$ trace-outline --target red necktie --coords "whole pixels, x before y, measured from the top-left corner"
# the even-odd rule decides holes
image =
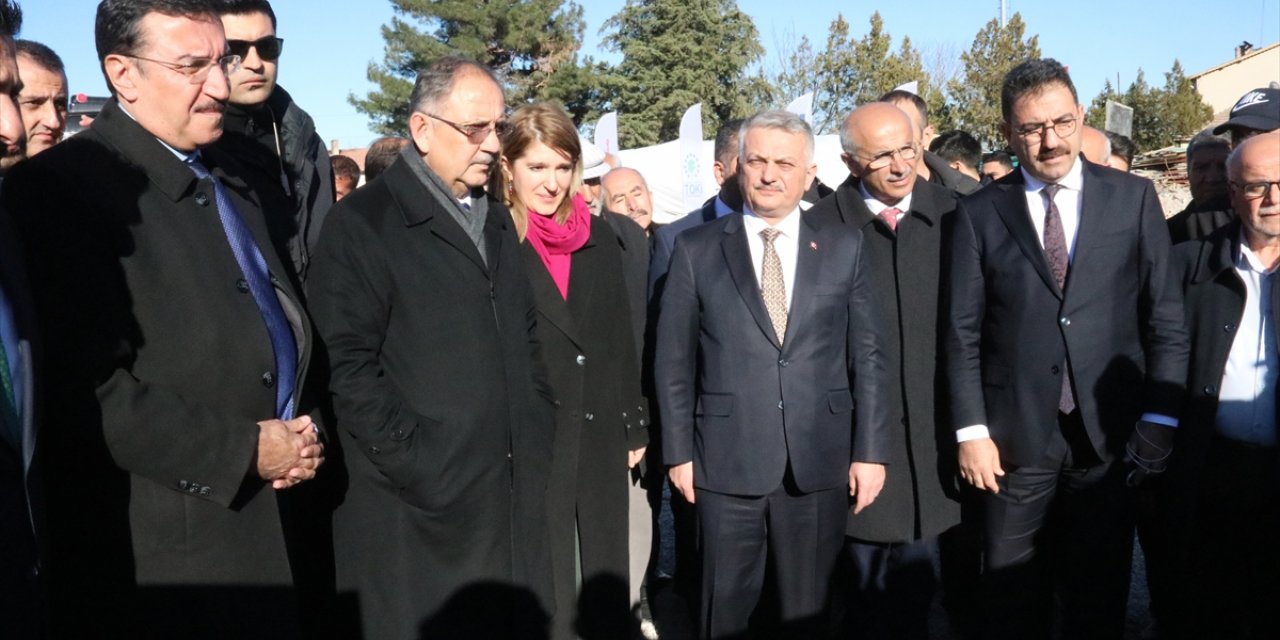
[[[888,226],[891,231],[896,231],[896,227],[898,223],[898,219],[897,217],[901,212],[899,209],[890,207],[882,210],[879,216]]]

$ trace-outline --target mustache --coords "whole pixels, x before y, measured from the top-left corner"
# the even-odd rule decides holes
[[[496,154],[492,154],[481,151],[472,159],[472,164],[481,164],[491,166],[496,162],[497,158]]]
[[[193,110],[197,113],[215,113],[220,115],[225,112],[225,104],[219,101],[213,100],[198,103]]]

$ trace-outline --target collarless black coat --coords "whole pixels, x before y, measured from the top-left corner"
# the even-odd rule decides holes
[[[553,415],[535,332],[536,316],[525,265],[508,211],[490,201],[484,230],[487,264],[456,220],[438,203],[407,162],[401,161],[333,207],[322,233],[308,285],[311,306],[330,356],[336,425],[349,476],[348,492],[333,516],[338,588],[348,601],[357,601],[365,639],[417,639],[421,625],[495,616],[493,598],[509,592],[512,584],[527,585],[550,602],[544,497],[551,455]]]
[[[947,418],[942,374],[938,367],[941,250],[957,203],[952,191],[918,179],[913,187],[911,206],[893,232],[866,207],[857,178],[850,176],[833,194],[816,204],[806,215],[826,221],[840,223],[862,230],[864,261],[886,344],[886,391],[890,425],[892,429],[885,486],[877,500],[856,517],[850,514],[846,534],[864,541],[888,543],[906,542],[939,534],[959,522],[955,436]]]
[[[220,224],[213,188],[110,100],[91,129],[14,168],[5,180],[4,207],[16,217],[23,235],[33,295],[46,341],[48,376],[43,441],[49,493],[51,612],[56,635],[227,637],[288,636],[298,624],[288,524],[280,513],[289,500],[255,475],[259,422],[276,416],[273,344]],[[203,163],[223,183],[267,263],[278,296],[293,326],[300,359],[294,393],[299,416],[315,407],[307,381],[314,337],[289,271],[272,248],[258,198],[235,160],[210,147],[202,152]]]
[[[628,581],[628,486],[627,451],[647,445],[648,411],[640,392],[640,368],[633,338],[632,318],[619,241],[608,223],[592,215],[590,239],[571,256],[568,298],[563,298],[540,257],[528,242],[521,243],[538,315],[537,332],[556,405],[556,426],[547,499],[557,611],[565,633],[578,607],[575,580],[575,537],[582,539],[581,561],[584,587],[602,574]],[[612,599],[597,596],[591,601],[609,611],[578,611],[581,617],[596,616],[624,630],[629,610],[625,592]]]

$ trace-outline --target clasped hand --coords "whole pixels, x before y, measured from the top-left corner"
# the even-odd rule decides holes
[[[317,428],[309,416],[305,415],[288,420],[275,419],[258,422],[260,429],[258,442],[257,473],[262,479],[270,481],[274,489],[285,489],[315,477],[317,468],[324,462],[324,445],[319,441]]]

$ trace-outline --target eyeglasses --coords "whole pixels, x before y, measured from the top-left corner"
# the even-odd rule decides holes
[[[1229,183],[1235,188],[1239,189],[1244,198],[1248,200],[1260,199],[1268,194],[1272,185],[1280,189],[1280,181],[1261,181],[1242,184],[1232,181]]]
[[[189,63],[181,63],[148,58],[140,56],[125,54],[125,57],[151,62],[157,64],[186,76],[189,83],[197,85],[202,84],[206,81],[215,66],[219,67],[225,75],[230,75],[239,69],[242,60],[240,55],[228,55],[215,59],[197,59]]]
[[[248,57],[250,48],[256,49],[260,58],[265,61],[275,61],[281,56],[284,39],[274,36],[268,36],[251,41],[246,40],[228,39],[227,41],[229,52],[244,59]]]
[[[504,120],[482,123],[472,123],[460,124],[429,113],[423,114],[448,125],[466,137],[473,143],[481,143],[493,130],[500,138],[509,130],[509,122]]]
[[[894,156],[897,155],[902,161],[909,162],[913,161],[919,156],[919,148],[913,143],[897,149],[881,152],[869,158],[862,157],[870,170],[877,170],[889,166],[892,162]]]
[[[1074,116],[1068,116],[1046,123],[1039,123],[1024,125],[1016,128],[1015,132],[1029,143],[1038,142],[1048,130],[1052,129],[1059,138],[1067,137],[1075,131],[1078,121]]]

